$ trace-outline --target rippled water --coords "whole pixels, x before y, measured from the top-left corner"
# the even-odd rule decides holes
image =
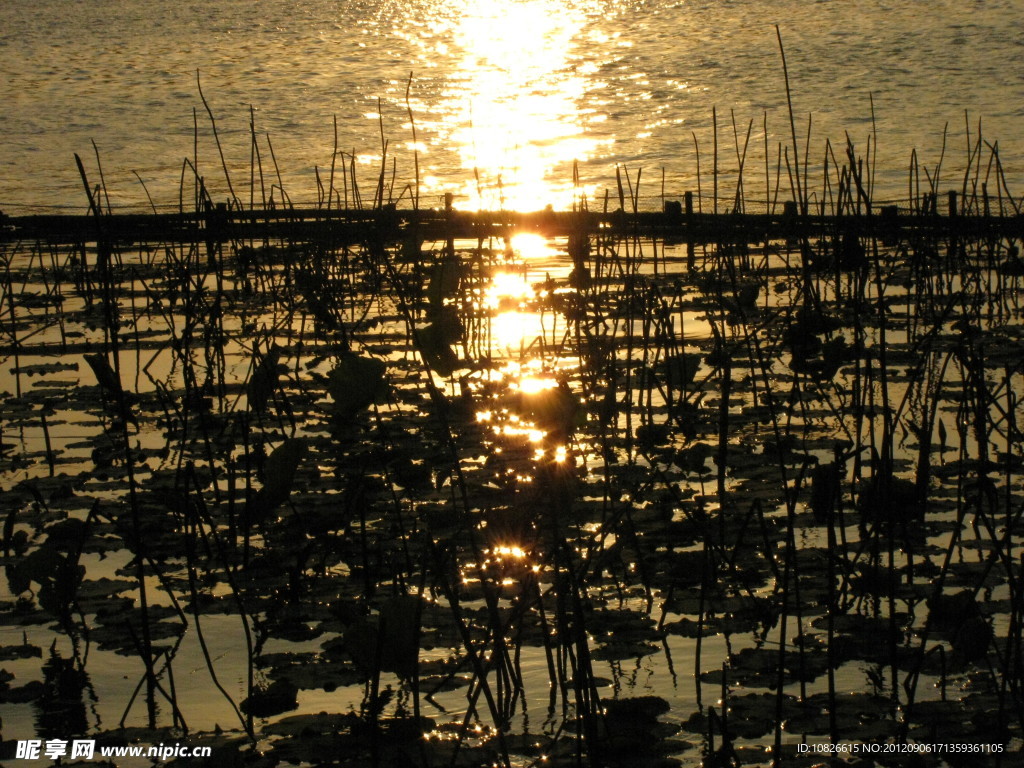
[[[712,106],[718,106],[720,162],[734,166],[752,120],[747,169],[759,187],[765,178],[764,119],[767,114],[769,164],[774,167],[778,144],[792,144],[775,25],[781,26],[792,80],[800,146],[812,113],[811,176],[824,154],[825,136],[842,146],[848,130],[861,156],[866,150],[873,93],[877,120],[879,185],[890,198],[905,195],[907,163],[913,147],[930,168],[939,161],[944,125],[950,125],[943,178],[956,187],[966,153],[964,110],[1000,146],[1012,188],[1021,178],[1019,119],[1024,109],[1024,8],[1012,0],[972,1],[867,0],[857,3],[797,0],[419,0],[158,2],[99,0],[85,5],[57,0],[6,0],[0,10],[0,67],[6,81],[0,120],[0,208],[22,213],[36,206],[83,206],[85,198],[72,155],[77,152],[94,168],[92,140],[98,145],[113,205],[145,203],[146,195],[132,171],[137,171],[159,205],[177,204],[183,158],[194,158],[194,109],[198,128],[198,167],[217,198],[228,194],[195,79],[199,69],[239,199],[260,198],[258,178],[250,185],[249,106],[253,105],[267,196],[277,179],[265,134],[269,133],[284,188],[295,202],[317,200],[316,166],[327,185],[336,116],[339,151],[356,153],[361,185],[376,186],[381,149],[378,100],[398,191],[415,178],[406,91],[410,76],[423,199],[453,190],[457,204],[535,208],[568,202],[574,159],[590,194],[613,180],[616,163],[645,170],[642,194],[660,195],[662,167],[670,195],[695,186],[694,133],[701,148],[704,174],[710,166]]]
[[[920,245],[825,239],[709,248],[618,235],[611,215],[589,238],[461,240],[370,249],[304,244],[117,247],[103,292],[86,278],[99,253],[77,246],[0,243],[9,270],[5,317],[12,342],[0,373],[0,514],[6,522],[0,566],[0,710],[7,739],[72,737],[213,745],[220,765],[245,743],[236,704],[264,695],[252,732],[268,763],[361,765],[448,765],[457,738],[465,764],[578,766],[580,744],[610,766],[707,766],[715,710],[727,712],[740,765],[765,764],[776,738],[787,766],[796,766],[797,745],[823,744],[830,734],[875,745],[906,735],[916,743],[985,744],[1019,754],[1019,598],[1021,437],[1023,270],[1009,243],[922,240]],[[166,689],[151,716],[145,706],[142,626],[149,627]],[[587,708],[600,705],[606,734],[579,737]],[[380,759],[369,733],[401,723],[405,737],[384,730]],[[483,680],[498,693],[496,705],[479,703]],[[993,752],[969,764],[1001,765]],[[866,252],[879,266],[868,280]]]

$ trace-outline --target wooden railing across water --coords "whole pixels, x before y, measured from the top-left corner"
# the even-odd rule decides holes
[[[533,232],[552,237],[603,232],[700,242],[746,242],[847,233],[895,238],[906,236],[1018,238],[1024,236],[1024,215],[901,214],[893,205],[858,214],[836,215],[799,214],[791,204],[777,214],[685,212],[680,204],[669,204],[660,212],[565,212],[545,211],[522,213],[505,211],[409,210],[388,207],[372,210],[336,210],[289,208],[258,210],[231,210],[222,205],[206,212],[137,214],[0,216],[0,242],[37,241],[58,244],[89,243],[101,239],[114,243],[293,240],[299,242],[320,241],[330,244],[398,241],[414,234],[424,240],[502,238],[517,232]]]

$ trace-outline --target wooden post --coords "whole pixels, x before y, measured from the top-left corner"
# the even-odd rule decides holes
[[[453,209],[453,194],[449,192],[444,195],[445,216],[447,231],[446,253],[449,257],[453,257],[455,252],[454,245],[454,240],[452,227]]]
[[[957,194],[955,190],[949,190],[947,194],[948,196],[948,215],[952,218],[958,216]]]

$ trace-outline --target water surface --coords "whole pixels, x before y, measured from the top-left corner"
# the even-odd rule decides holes
[[[891,198],[905,197],[911,149],[934,171],[948,123],[948,146],[939,187],[960,187],[966,152],[965,110],[975,139],[979,119],[987,138],[998,141],[1012,188],[1021,175],[1018,121],[1024,108],[1024,45],[1019,37],[1024,11],[1016,2],[877,0],[863,2],[606,0],[418,0],[182,3],[100,0],[85,7],[56,0],[8,0],[0,11],[0,68],[7,82],[0,118],[0,208],[10,213],[86,204],[72,154],[83,154],[97,183],[92,140],[99,149],[112,206],[147,204],[136,171],[159,206],[178,205],[183,159],[192,158],[216,200],[229,194],[196,81],[197,69],[215,116],[236,196],[244,203],[287,197],[298,203],[319,199],[315,168],[328,188],[337,120],[336,175],[352,160],[370,197],[379,177],[382,127],[396,196],[416,179],[411,149],[418,148],[420,192],[429,203],[450,190],[459,206],[537,208],[568,205],[573,195],[572,162],[579,161],[582,190],[593,196],[614,182],[616,165],[643,170],[641,196],[660,196],[663,168],[667,195],[696,188],[696,138],[709,188],[713,106],[718,108],[720,164],[736,168],[750,127],[746,178],[759,189],[766,187],[764,126],[767,119],[769,177],[774,174],[780,142],[793,150],[775,24],[782,29],[792,83],[799,149],[803,153],[809,113],[813,117],[809,161],[812,175],[824,157],[824,139],[831,138],[842,160],[848,131],[859,156],[866,156],[874,96],[878,190]],[[253,106],[260,164],[252,153],[249,106]],[[413,142],[408,106],[414,113],[417,143]]]

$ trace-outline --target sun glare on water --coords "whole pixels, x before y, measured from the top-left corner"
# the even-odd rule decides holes
[[[486,305],[492,309],[506,308],[510,305],[518,306],[523,302],[534,297],[534,292],[527,279],[525,274],[513,272],[497,272],[493,276],[486,293]]]
[[[539,234],[530,232],[521,232],[512,236],[510,243],[512,250],[527,263],[550,257],[552,253],[552,245],[548,239]]]
[[[545,390],[555,388],[559,384],[554,378],[544,377],[524,376],[518,383],[517,388],[524,394],[530,395],[539,393]]]
[[[461,205],[471,209],[496,209],[539,210],[549,204],[563,208],[572,204],[572,188],[561,175],[572,161],[588,159],[600,142],[585,137],[580,105],[588,80],[576,71],[572,58],[575,41],[587,18],[565,3],[552,0],[476,0],[467,4],[453,33],[454,43],[463,52],[458,71],[452,75],[445,119],[451,140],[458,148],[463,168],[474,171],[480,182],[467,183],[461,192]]]

